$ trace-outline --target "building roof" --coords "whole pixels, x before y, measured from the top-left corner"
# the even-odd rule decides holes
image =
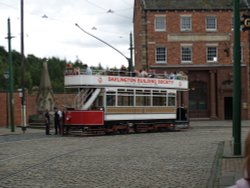
[[[206,9],[213,10],[219,10],[217,9],[224,10],[233,9],[233,0],[142,0],[142,3],[145,10],[208,10]],[[240,6],[243,10],[244,9],[250,8],[250,0],[240,0]]]

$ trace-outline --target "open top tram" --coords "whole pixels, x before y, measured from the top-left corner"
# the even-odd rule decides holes
[[[153,78],[147,77],[139,77],[132,75],[120,74],[122,73],[115,74],[111,72],[102,72],[102,73],[90,75],[80,74],[65,74],[65,89],[76,89],[77,91],[74,102],[64,113],[64,133],[76,130],[83,132],[100,133],[119,133],[140,132],[157,131],[161,130],[174,129],[177,121],[177,117],[179,118],[179,122],[189,124],[188,119],[185,115],[178,115],[177,100],[177,92],[188,90],[188,82],[186,78],[182,77],[175,79],[166,79],[162,77],[157,77]],[[182,113],[184,112],[181,108]]]

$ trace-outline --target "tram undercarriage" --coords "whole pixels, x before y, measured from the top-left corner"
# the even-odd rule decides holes
[[[174,119],[172,122],[168,121],[168,122],[161,121],[157,122],[144,121],[126,122],[120,122],[122,121],[116,122],[107,122],[106,121],[104,125],[94,125],[96,126],[89,125],[91,126],[85,125],[64,125],[63,128],[63,134],[66,135],[70,134],[91,135],[104,135],[121,134],[142,133],[151,132],[155,132],[172,131],[176,130],[176,125],[175,127]]]

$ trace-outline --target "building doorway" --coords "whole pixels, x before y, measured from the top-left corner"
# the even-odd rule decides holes
[[[224,97],[224,116],[225,120],[231,120],[232,118],[232,104],[233,106],[232,101],[232,97]]]
[[[196,82],[191,82],[190,85],[191,90],[189,92],[189,114],[191,118],[206,118],[209,116],[208,109],[208,89],[207,85],[209,85],[205,82],[199,81],[194,81]]]

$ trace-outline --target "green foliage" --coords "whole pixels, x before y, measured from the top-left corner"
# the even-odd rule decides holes
[[[32,88],[40,86],[41,72],[42,68],[42,64],[46,59],[44,58],[39,58],[29,53],[25,59],[25,73],[24,78],[25,82],[25,86],[28,90],[28,92],[31,92]],[[64,73],[66,65],[67,64],[72,62],[54,57],[47,59],[48,62],[48,68],[51,82],[54,93],[60,92],[64,92]],[[14,50],[12,51],[13,69],[14,91],[21,87],[21,54]],[[5,91],[6,89],[7,80],[4,77],[4,73],[9,67],[9,59],[8,52],[3,48],[5,47],[0,46],[0,82],[4,84],[0,84],[0,91]],[[84,64],[79,60],[77,60],[73,63],[73,67],[80,67],[82,70]],[[102,70],[104,69],[100,63],[97,67],[90,66],[94,70]]]
[[[40,83],[41,76],[42,64],[45,60],[45,58],[39,58],[33,55],[28,55],[25,59],[25,73],[24,77],[25,83],[25,89],[26,87],[30,93],[32,89],[34,87],[39,87]],[[68,62],[65,60],[61,60],[57,58],[53,57],[48,59],[48,67],[51,81],[54,92],[63,92],[64,90],[64,71],[65,67]],[[14,90],[16,90],[21,87],[21,56],[19,52],[12,50],[13,70]],[[8,70],[8,53],[4,48],[0,46],[0,82],[2,83],[6,83],[6,79],[4,77],[4,71]],[[6,90],[6,84],[0,84],[0,90]]]

